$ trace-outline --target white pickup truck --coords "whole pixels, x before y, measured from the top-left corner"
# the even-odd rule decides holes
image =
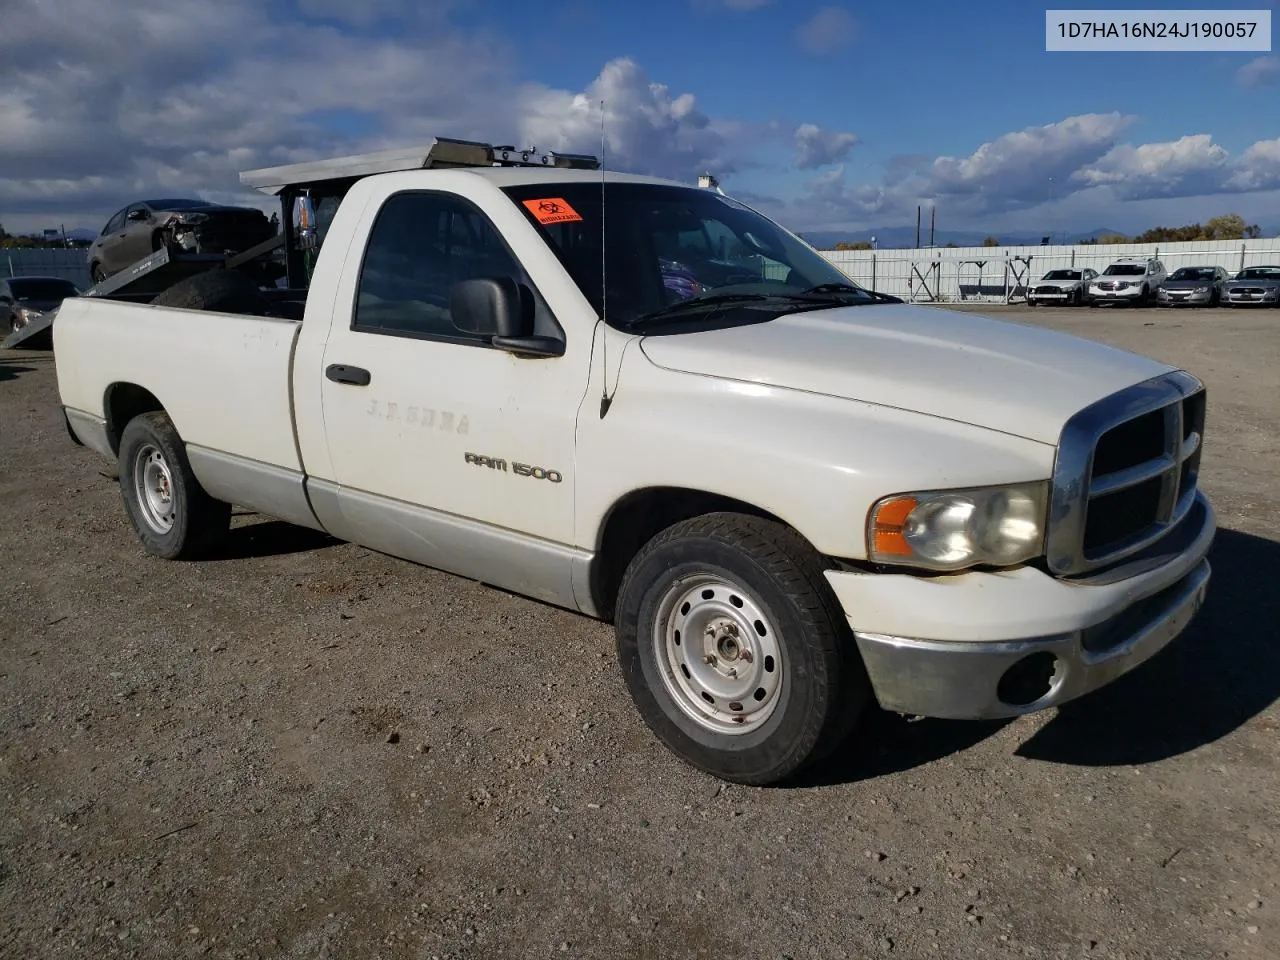
[[[1204,385],[1183,370],[1086,340],[945,309],[905,304],[860,288],[794,235],[718,190],[596,170],[519,164],[400,170],[349,161],[305,291],[239,290],[239,312],[137,303],[69,299],[53,331],[60,398],[74,439],[118,463],[124,506],[146,552],[171,559],[217,549],[233,504],[613,623],[623,676],[643,721],[682,760],[729,781],[766,785],[788,777],[842,744],[867,706],[940,718],[1003,718],[1059,705],[1106,684],[1158,652],[1185,628],[1205,597],[1215,513],[1197,485],[1205,411]]]

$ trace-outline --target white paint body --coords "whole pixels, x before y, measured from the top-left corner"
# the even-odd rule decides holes
[[[867,557],[866,522],[874,501],[898,492],[1046,480],[1053,472],[1058,436],[1070,415],[1105,396],[1173,369],[1162,363],[1085,340],[968,314],[907,305],[849,307],[783,316],[771,322],[711,332],[639,338],[605,326],[544,242],[498,186],[546,176],[554,181],[598,177],[565,171],[445,170],[381,175],[356,183],[339,208],[320,254],[301,323],[81,299],[67,300],[54,327],[58,381],[63,405],[81,420],[106,421],[105,396],[112,383],[136,383],[156,396],[190,446],[304,477],[321,525],[341,536],[593,613],[586,576],[611,510],[631,493],[653,487],[677,487],[732,497],[779,517],[825,555],[856,564]],[[349,327],[363,247],[382,201],[400,189],[427,188],[464,195],[488,216],[531,277],[564,330],[568,349],[560,358],[520,358],[500,350],[353,332]],[[1069,586],[1034,568],[930,578],[832,568],[828,576],[854,630],[951,641],[999,640],[1036,630],[1077,631],[1166,586],[1200,555],[1110,587]],[[465,461],[467,451],[557,470],[563,482],[521,480]],[[334,362],[373,370],[368,388],[333,383],[323,373]],[[218,488],[245,494],[238,503],[263,509],[248,479]],[[599,401],[607,386],[613,404],[602,419]]]

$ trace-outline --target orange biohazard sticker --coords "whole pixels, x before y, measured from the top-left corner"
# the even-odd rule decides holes
[[[583,217],[579,214],[562,198],[548,198],[544,199],[527,200],[523,203],[540,224],[547,225],[561,223],[582,221]]]

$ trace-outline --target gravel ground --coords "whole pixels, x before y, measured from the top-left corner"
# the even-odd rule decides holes
[[[1280,312],[988,309],[1114,343],[1187,366],[1207,380],[1211,401],[1203,481],[1221,516],[1210,599],[1192,630],[1144,668],[1082,702],[1010,723],[953,723],[874,714],[850,748],[797,787],[758,789],[724,785],[685,767],[656,743],[633,712],[614,664],[611,629],[580,617],[252,515],[240,516],[226,556],[197,564],[146,559],[131,534],[108,466],[68,441],[59,416],[52,360],[47,352],[0,351],[0,549],[4,571],[0,610],[0,955],[13,960],[48,957],[420,958],[439,957],[939,957],[1274,958],[1280,955],[1280,645],[1277,641],[1280,502],[1276,487]]]

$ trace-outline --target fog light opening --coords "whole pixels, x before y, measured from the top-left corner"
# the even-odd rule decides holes
[[[1047,652],[1039,652],[1028,655],[1015,663],[1005,671],[998,684],[997,695],[1006,704],[1018,707],[1027,706],[1045,697],[1052,690],[1058,663],[1057,656]]]

